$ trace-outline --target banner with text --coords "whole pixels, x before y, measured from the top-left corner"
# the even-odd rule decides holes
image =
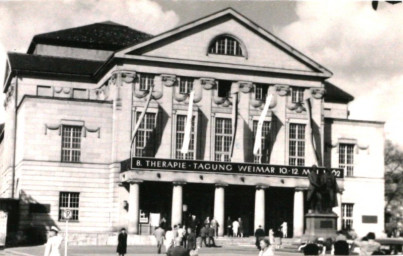
[[[236,174],[251,174],[269,176],[290,176],[301,177],[308,176],[312,168],[312,167],[291,166],[287,166],[263,164],[246,163],[224,162],[201,161],[197,160],[187,160],[165,159],[137,157],[131,159],[131,169],[147,169],[164,170],[187,171],[202,172],[219,173],[223,174],[227,173]],[[343,169],[339,168],[332,168],[331,171],[336,178],[344,178]],[[325,168],[318,167],[321,170]]]

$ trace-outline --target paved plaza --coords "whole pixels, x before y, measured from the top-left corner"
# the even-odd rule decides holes
[[[225,246],[227,247],[207,248],[203,248],[199,250],[199,256],[222,255],[230,256],[247,255],[258,255],[258,250],[252,247],[234,246]],[[68,255],[71,256],[93,256],[116,255],[115,250],[115,246],[73,246],[69,248]],[[7,249],[3,251],[3,255],[33,256],[42,256],[44,251],[44,246],[37,246],[33,247],[23,247],[13,248]],[[129,246],[127,256],[157,255],[155,246]],[[281,252],[276,252],[275,255],[303,255],[299,253]],[[159,255],[165,255],[164,253]]]

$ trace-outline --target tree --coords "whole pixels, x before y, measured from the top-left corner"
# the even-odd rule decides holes
[[[402,221],[403,211],[403,151],[397,146],[387,139],[385,147],[385,199],[386,203],[385,207],[385,211],[390,218],[389,222],[393,222],[396,224]]]

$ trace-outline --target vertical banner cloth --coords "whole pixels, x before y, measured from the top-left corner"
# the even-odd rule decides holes
[[[266,117],[269,107],[269,106],[271,102],[272,96],[271,94],[267,94],[266,101],[262,112],[259,119],[257,127],[255,140],[254,144],[253,153],[256,157],[260,151],[261,152],[262,145],[261,141],[262,135],[262,129],[265,117]]]
[[[147,110],[150,102],[152,98],[152,94],[153,88],[154,87],[150,86],[148,97],[146,101],[145,105],[141,114],[137,122],[136,123],[135,127],[133,131],[131,143],[130,148],[130,157],[132,157],[131,150],[132,150],[132,146],[136,137],[137,133],[138,130],[143,120]]]
[[[314,152],[315,160],[315,164],[318,165],[319,165],[319,160],[318,153],[316,147],[315,139],[312,127],[313,126],[312,123],[313,122],[312,117],[312,108],[310,100],[310,98],[309,98],[305,100],[305,103],[308,116],[308,134],[310,137],[310,139],[309,140],[311,145]]]
[[[190,93],[188,110],[187,116],[185,129],[184,140],[182,145],[181,152],[183,154],[187,154],[189,150],[189,146],[191,137],[192,123],[193,109],[194,91],[193,91]]]
[[[230,152],[230,159],[232,159],[233,155],[234,148],[235,142],[235,137],[237,126],[237,116],[238,100],[239,94],[238,96],[239,88],[239,84],[237,83],[233,83],[231,86],[231,92],[233,101],[232,102],[233,107],[232,110],[232,136]]]

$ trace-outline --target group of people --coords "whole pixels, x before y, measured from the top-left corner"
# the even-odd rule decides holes
[[[232,221],[230,216],[229,218],[228,216],[227,223],[227,235],[231,237],[243,237],[244,235],[244,225],[242,220],[240,216],[239,218]]]

